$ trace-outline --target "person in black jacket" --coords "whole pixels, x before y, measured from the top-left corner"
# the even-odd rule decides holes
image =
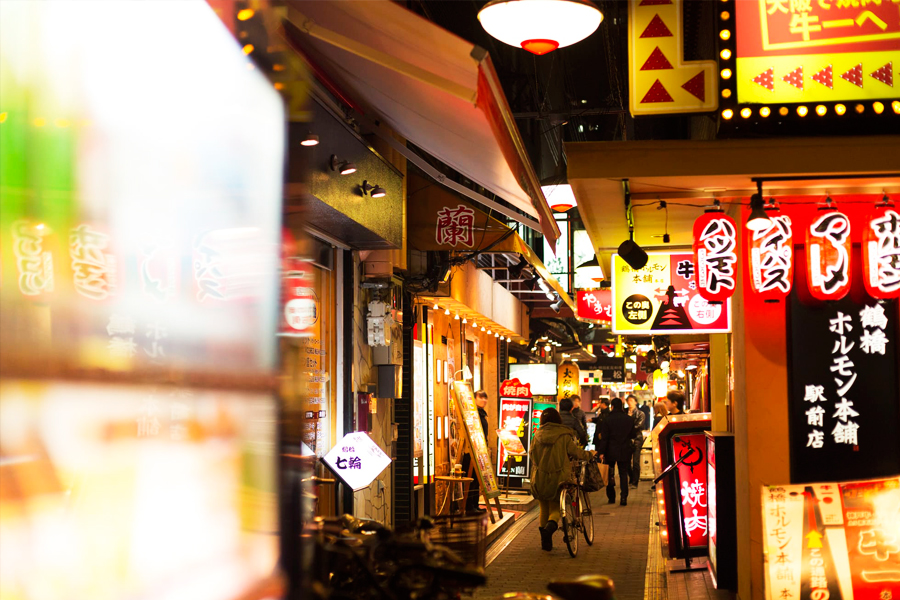
[[[606,398],[601,398],[599,402],[599,409],[593,421],[595,425],[594,437],[592,442],[596,450],[599,446],[599,441],[601,430],[601,425],[603,421],[610,413],[609,404],[609,400]]]
[[[587,445],[588,439],[586,431],[580,420],[573,412],[575,406],[571,398],[562,398],[559,402],[559,411],[561,419],[563,425],[574,430],[578,441],[582,449]]]
[[[469,486],[465,510],[467,514],[476,515],[487,512],[479,506],[480,488],[478,478],[473,472],[473,480]],[[479,415],[486,442],[488,441],[488,435],[487,412],[485,408],[488,401],[488,394],[483,390],[477,390],[474,395],[475,404],[478,408]],[[470,454],[466,452],[462,459],[462,468],[464,473],[468,473],[472,458]]]
[[[622,399],[614,398],[611,402],[611,412],[600,424],[601,431],[597,452],[605,464],[609,465],[607,496],[610,504],[615,503],[616,494],[615,489],[615,474],[618,470],[620,493],[620,505],[626,506],[629,489],[628,484],[628,475],[631,464],[632,451],[631,440],[635,438],[638,431],[635,427],[634,419],[624,412]]]

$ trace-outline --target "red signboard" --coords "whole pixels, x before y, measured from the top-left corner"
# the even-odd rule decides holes
[[[900,540],[897,529],[900,517],[900,481],[893,479],[855,483],[840,484],[845,523],[844,527],[848,551],[854,600],[883,600],[891,592],[900,593]]]
[[[808,266],[808,283],[811,295],[820,300],[837,300],[843,298],[850,290],[851,274],[850,268],[851,252],[850,221],[846,215],[836,210],[825,210],[820,212],[807,229],[806,247]]]
[[[308,262],[296,257],[297,250],[295,241],[289,230],[283,230],[282,253],[281,251],[282,299],[281,305],[282,311],[279,326],[279,335],[302,337],[308,335],[311,327],[318,319],[318,299],[313,285],[311,268]]]
[[[706,443],[705,434],[701,432],[672,436],[673,458],[675,462],[685,456],[687,458],[677,466],[680,505],[681,524],[686,542],[686,550],[706,547],[708,542],[708,513],[707,474],[705,457]]]
[[[723,213],[715,211],[705,213],[695,221],[693,228],[693,240],[694,261],[697,271],[697,288],[700,295],[709,302],[723,302],[732,296],[736,286],[737,232],[734,220]]]
[[[765,229],[745,231],[748,249],[749,278],[751,289],[766,300],[779,300],[788,296],[791,292],[794,264],[792,225],[790,217],[783,215],[777,210],[769,210],[770,224]]]
[[[872,298],[883,299],[900,297],[900,216],[891,205],[877,207],[867,221],[863,234],[863,268],[865,288]]]
[[[517,378],[503,381],[500,386],[500,396],[504,398],[532,398],[531,386],[530,383],[523,383]]]
[[[581,318],[611,323],[613,311],[612,302],[612,292],[608,289],[602,290],[582,291],[577,291],[577,314]]]

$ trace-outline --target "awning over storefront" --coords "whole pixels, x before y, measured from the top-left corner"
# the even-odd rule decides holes
[[[533,218],[522,218],[529,226],[539,228],[552,246],[560,233],[550,211],[487,52],[388,0],[290,3],[288,35],[311,62],[338,86],[348,102],[367,116],[381,119],[400,135]]]
[[[408,203],[407,224],[409,246],[417,250],[440,250],[476,254],[497,253],[523,256],[534,272],[544,280],[549,288],[556,292],[574,312],[575,308],[573,301],[535,253],[516,232],[497,219],[479,209],[472,203],[420,176],[410,172],[407,184]],[[525,292],[534,295],[530,290],[518,290],[511,286],[510,292],[517,296]],[[513,265],[519,259],[513,258]]]

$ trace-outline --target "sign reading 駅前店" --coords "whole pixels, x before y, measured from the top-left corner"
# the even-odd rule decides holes
[[[865,304],[855,302],[850,295],[839,301],[813,306],[802,305],[795,291],[791,296],[790,311],[788,316],[789,420],[792,483],[890,476],[900,472],[900,413],[897,360],[898,324],[896,300],[877,303],[869,298]]]

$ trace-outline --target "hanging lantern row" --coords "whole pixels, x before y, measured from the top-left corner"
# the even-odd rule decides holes
[[[773,198],[767,206],[757,193],[751,200],[751,213],[747,223],[746,247],[751,290],[767,301],[777,301],[785,298],[791,293],[794,267],[792,222],[789,216],[783,215]],[[821,301],[842,299],[850,291],[852,246],[850,220],[829,198],[806,232],[807,284],[812,296]],[[722,302],[731,297],[736,289],[737,229],[735,222],[716,205],[695,221],[693,228],[693,247],[699,294],[709,302]],[[900,216],[886,196],[866,220],[863,236],[863,272],[865,288],[870,296],[877,299],[900,298]]]

